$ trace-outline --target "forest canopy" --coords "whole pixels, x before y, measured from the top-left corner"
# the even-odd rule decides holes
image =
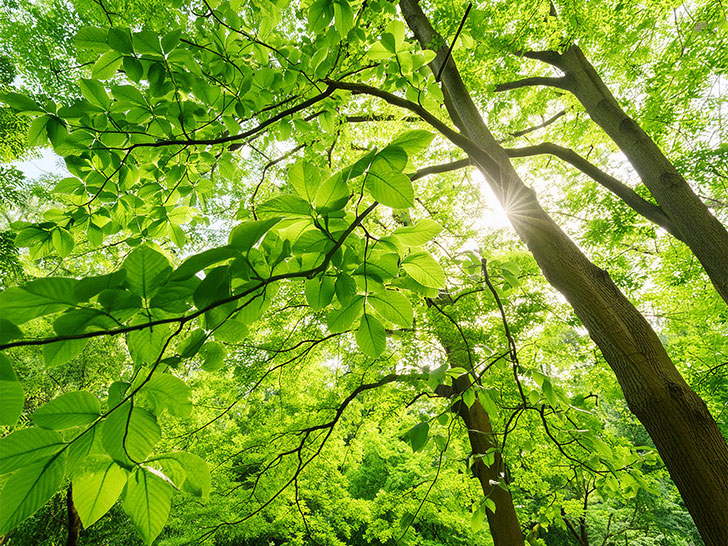
[[[444,2],[440,0],[37,0],[0,0],[0,544],[428,546],[726,546],[728,539],[728,99],[728,10],[722,2],[653,0]]]

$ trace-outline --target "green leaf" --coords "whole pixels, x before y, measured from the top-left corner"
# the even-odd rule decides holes
[[[340,172],[330,177],[319,186],[314,200],[314,204],[318,212],[325,213],[336,211],[342,209],[349,200],[350,194],[346,181]]]
[[[37,428],[28,428],[13,432],[0,440],[0,474],[6,474],[23,467],[26,467],[40,460],[46,460],[61,449],[65,443],[58,432]]]
[[[340,273],[336,280],[334,287],[337,298],[341,304],[345,304],[357,294],[357,288],[356,281],[349,275],[345,273]]]
[[[111,103],[111,99],[109,98],[103,85],[96,80],[90,79],[80,79],[79,84],[83,96],[93,105],[104,109],[108,109]]]
[[[471,527],[473,531],[477,533],[479,531],[483,528],[485,517],[485,511],[481,506],[472,514],[471,519]]]
[[[170,276],[170,280],[180,280],[188,278],[211,266],[230,259],[241,256],[238,250],[228,246],[223,246],[216,248],[210,249],[187,258]]]
[[[129,29],[116,27],[113,27],[108,30],[107,38],[107,42],[110,47],[119,52],[125,54],[130,54],[133,52],[132,39]]]
[[[156,456],[148,462],[152,465],[159,466],[162,472],[173,481],[177,487],[195,496],[200,497],[206,501],[209,497],[211,482],[210,470],[206,462],[201,458],[194,454],[186,452],[173,452]]]
[[[101,413],[100,403],[97,397],[86,391],[75,391],[60,396],[41,406],[32,416],[33,422],[38,426],[49,429],[60,430],[88,424],[97,419]]]
[[[0,317],[0,344],[4,344],[9,342],[15,339],[19,339],[23,337],[22,331],[14,324],[8,320]],[[0,311],[4,312],[4,308],[0,306]],[[1,295],[0,300],[1,302]]]
[[[143,75],[143,68],[141,63],[136,59],[132,57],[124,57],[123,62],[123,68],[128,78],[133,81],[138,83],[141,79]]]
[[[335,291],[335,287],[333,278],[328,276],[323,276],[307,279],[305,283],[305,296],[308,303],[315,311],[319,311],[331,303]]]
[[[481,390],[478,393],[478,397],[481,404],[485,410],[488,414],[491,420],[493,420],[497,417],[498,413],[498,407],[495,402],[492,396],[487,391]]]
[[[45,110],[38,105],[34,100],[22,94],[11,92],[0,93],[0,101],[19,112],[24,112],[45,113]]]
[[[418,221],[415,225],[411,226],[402,227],[396,230],[393,235],[404,245],[410,247],[423,245],[441,232],[443,228],[435,222],[427,218]]]
[[[2,500],[2,510],[0,510],[0,536],[5,534],[38,510],[42,506],[53,496],[60,486],[63,480],[65,468],[65,453],[59,453],[51,456],[30,466],[25,466],[14,473],[7,479],[1,492]]]
[[[429,432],[429,425],[427,422],[423,422],[416,425],[408,431],[407,435],[409,439],[409,442],[414,453],[422,449],[427,443]]]
[[[92,76],[94,79],[103,80],[109,79],[115,75],[122,62],[122,57],[117,51],[107,51],[96,61],[92,69]]]
[[[198,328],[191,332],[180,344],[178,348],[178,351],[181,358],[190,358],[196,354],[206,339],[206,335],[204,330]]]
[[[384,350],[386,346],[386,333],[382,324],[376,318],[366,313],[362,318],[360,325],[356,333],[356,340],[358,345],[365,354],[374,357],[378,357]]]
[[[143,386],[139,392],[141,404],[146,406],[145,401],[149,401],[151,407],[157,416],[166,408],[171,415],[186,418],[191,414],[192,406],[190,399],[191,393],[190,387],[180,379],[168,373],[155,373],[149,381]]]
[[[22,287],[10,287],[0,294],[0,308],[2,312],[3,318],[17,324],[21,324],[29,320],[63,310],[78,303],[73,292],[78,281],[74,279],[47,277],[32,281]]]
[[[550,405],[555,407],[557,404],[557,398],[550,380],[548,378],[544,378],[543,382],[541,386],[544,394],[546,398]]]
[[[155,326],[133,331],[128,334],[126,339],[129,352],[135,364],[139,366],[156,362],[162,355],[167,340],[170,333],[170,325],[167,324],[155,325]]]
[[[427,149],[431,143],[434,137],[434,134],[425,130],[413,130],[404,133],[396,137],[390,144],[390,146],[397,146],[403,149],[406,154],[410,157]]]
[[[140,463],[144,461],[161,437],[161,430],[154,416],[146,410],[137,407],[133,407],[131,403],[127,402],[111,413],[104,421],[101,438],[103,447],[112,458],[123,466],[128,466],[134,463]]]
[[[255,246],[271,228],[280,222],[281,218],[270,218],[265,220],[245,222],[236,227],[230,234],[229,245],[245,253]]]
[[[398,146],[388,146],[377,154],[369,169],[366,179],[366,187],[375,199],[384,205],[398,209],[404,209],[414,206],[415,193],[410,178],[401,172],[407,164],[407,154]]]
[[[220,266],[208,272],[193,294],[193,300],[197,309],[204,309],[214,303],[230,296],[231,294],[231,285],[230,266]]]
[[[170,512],[173,489],[172,485],[146,468],[137,468],[128,480],[124,504],[124,508],[147,545],[151,544],[160,533],[166,522]]]
[[[327,322],[329,329],[332,333],[340,333],[349,329],[357,318],[363,313],[363,296],[356,295],[340,308],[332,310],[327,317]]]
[[[226,352],[223,346],[216,342],[208,342],[201,348],[201,354],[204,359],[202,366],[202,369],[208,372],[215,372],[223,366]]]
[[[111,458],[101,455],[94,455],[89,457],[79,471],[74,474],[72,482],[72,493],[74,504],[83,525],[87,528],[101,518],[115,504],[127,482],[128,475],[127,471],[118,465]]]
[[[305,200],[295,195],[288,194],[286,195],[281,195],[263,203],[256,208],[256,212],[260,218],[281,216],[292,217],[307,217],[311,215],[313,211],[309,203]]]
[[[30,126],[28,130],[27,140],[29,147],[44,147],[47,143],[47,135],[48,137],[47,126],[51,118],[52,117],[46,115],[35,119]],[[25,230],[18,235],[18,239],[20,239],[22,235],[28,235],[28,230]],[[30,246],[32,245],[22,245],[19,240],[15,242],[19,246]],[[34,244],[31,246],[37,246]]]
[[[414,316],[412,307],[409,301],[404,295],[397,291],[391,290],[387,290],[384,294],[372,295],[368,296],[367,301],[381,316],[393,323],[405,328],[411,328]]]
[[[5,355],[0,354],[0,425],[11,426],[15,425],[23,409],[24,403],[24,395],[22,386],[16,375],[11,362]]]
[[[158,35],[150,30],[145,30],[133,34],[133,44],[135,52],[143,54],[162,55],[163,53]]]
[[[88,339],[69,339],[50,343],[43,346],[43,355],[46,367],[51,368],[66,363],[80,354],[87,345]],[[76,334],[81,332],[72,332]]]
[[[402,268],[416,281],[424,286],[432,288],[445,288],[445,276],[441,267],[433,257],[428,252],[419,252],[410,255],[402,261]]]
[[[124,261],[122,267],[127,273],[127,281],[130,291],[146,299],[151,298],[169,277],[172,269],[168,259],[161,253],[147,246],[140,246],[131,252]]]
[[[82,27],[76,34],[74,38],[75,45],[81,50],[104,51],[108,51],[107,34],[107,30],[105,29],[92,27]]]

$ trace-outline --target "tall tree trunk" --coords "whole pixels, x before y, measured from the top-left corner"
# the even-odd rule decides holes
[[[72,496],[72,485],[69,485],[66,498],[67,508],[67,526],[68,534],[66,546],[77,546],[81,529],[81,521],[74,504]]]
[[[650,325],[612,281],[608,273],[594,265],[541,207],[534,192],[523,183],[504,152],[485,125],[462,81],[453,60],[448,60],[448,51],[444,41],[435,31],[415,0],[400,0],[400,7],[408,24],[423,47],[437,48],[437,56],[431,64],[434,73],[439,73],[443,64],[441,84],[451,118],[463,136],[448,135],[469,154],[486,178],[504,207],[515,230],[530,250],[548,281],[565,296],[599,348],[618,379],[628,405],[650,434],[707,546],[725,546],[728,542],[728,453],[728,447],[706,405],[687,384],[677,370]]]
[[[503,459],[487,413],[477,398],[470,407],[461,402],[456,402],[454,409],[466,425],[472,453],[477,454],[484,454],[491,450],[495,450],[493,463],[488,465],[480,458],[476,458],[472,467],[472,471],[479,481],[485,497],[490,499],[495,503],[496,511],[485,510],[494,546],[525,546],[524,539],[510,492],[498,485],[503,481],[505,468]],[[434,316],[432,322],[436,337],[446,352],[450,367],[472,368],[466,341],[459,336],[452,324],[448,323],[441,317]],[[471,375],[467,374],[454,379],[453,384],[452,396],[460,395],[471,386],[473,379]]]
[[[728,231],[694,192],[682,175],[634,119],[626,114],[579,47],[573,44],[561,54],[554,52],[524,52],[525,56],[544,61],[557,67],[565,73],[559,85],[574,94],[594,122],[604,130],[626,156],[674,227],[679,231],[681,240],[685,242],[701,263],[721,297],[728,303]]]

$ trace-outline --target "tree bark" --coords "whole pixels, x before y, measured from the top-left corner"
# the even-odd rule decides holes
[[[67,521],[68,536],[67,539],[66,546],[77,546],[81,529],[81,522],[72,498],[72,485],[69,485],[66,498],[68,516]]]
[[[626,156],[673,225],[682,234],[679,238],[685,242],[701,263],[721,297],[728,303],[728,231],[693,191],[685,179],[636,121],[626,114],[579,47],[573,44],[561,54],[553,52],[527,53],[523,55],[552,64],[564,72],[563,87],[575,95],[591,118],[596,123],[604,130]]]
[[[468,153],[482,172],[505,209],[516,232],[530,250],[548,281],[567,298],[618,379],[628,405],[649,432],[707,546],[725,546],[728,542],[728,453],[728,447],[706,405],[682,378],[648,322],[619,290],[606,272],[595,266],[541,207],[533,191],[522,182],[505,153],[488,130],[461,79],[453,60],[449,59],[442,73],[441,85],[450,116],[462,134],[450,139]],[[437,48],[437,56],[430,65],[434,73],[438,74],[447,56],[447,48],[415,0],[400,0],[400,8],[422,47]]]
[[[460,401],[455,403],[453,409],[460,416],[467,428],[472,454],[484,454],[491,450],[495,450],[494,462],[489,466],[480,458],[476,458],[472,466],[472,471],[480,483],[484,496],[491,499],[495,504],[496,508],[495,512],[486,509],[486,514],[494,546],[524,546],[525,542],[510,492],[497,484],[503,482],[504,462],[487,413],[477,398],[470,407]],[[472,368],[465,340],[461,338],[451,325],[445,324],[443,317],[434,317],[432,321],[436,337],[446,352],[450,367]],[[471,386],[473,379],[472,375],[466,374],[454,379],[452,396],[460,395]]]

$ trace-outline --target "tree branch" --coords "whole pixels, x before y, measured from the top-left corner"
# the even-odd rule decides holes
[[[497,84],[496,83],[494,91],[501,92],[525,87],[536,86],[546,86],[558,88],[566,90],[570,90],[570,85],[568,81],[565,77],[546,77],[536,76],[534,77],[529,77],[514,81]]]
[[[507,155],[512,158],[517,157],[527,157],[545,154],[556,156],[579,170],[613,193],[639,214],[654,223],[660,226],[677,238],[682,240],[681,236],[671,221],[661,208],[645,200],[629,187],[617,179],[606,173],[572,150],[549,142],[545,142],[537,145],[518,148],[505,149]]]
[[[412,181],[422,178],[429,175],[453,171],[473,165],[471,158],[465,158],[448,163],[429,166],[420,169],[410,177]]]

